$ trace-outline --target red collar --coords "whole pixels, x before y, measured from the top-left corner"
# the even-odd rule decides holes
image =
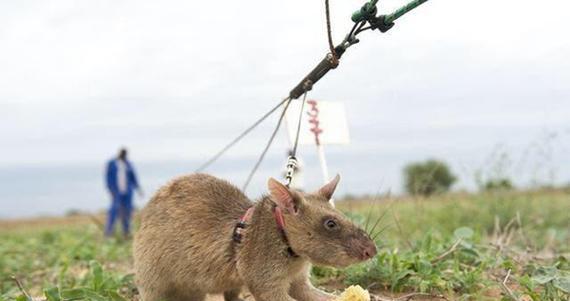
[[[285,229],[285,222],[281,208],[274,205],[272,211],[278,229],[282,237],[282,239],[287,246],[287,255],[291,257],[299,257],[292,249],[289,242]],[[236,225],[233,232],[233,240],[237,243],[241,243],[243,235],[243,229],[247,228],[255,210],[255,207],[250,207],[246,212],[240,219]]]
[[[290,257],[298,257],[298,256],[293,250],[290,245],[288,237],[285,230],[285,223],[282,211],[279,207],[274,205],[273,208],[273,213],[277,226],[278,229],[281,234],[283,242],[287,245],[287,255]]]

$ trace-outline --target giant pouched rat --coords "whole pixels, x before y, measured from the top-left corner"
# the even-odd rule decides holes
[[[226,301],[237,301],[240,290],[244,285],[257,301],[301,301],[332,300],[334,296],[314,288],[309,281],[310,264],[342,267],[372,258],[376,253],[376,246],[366,233],[355,225],[331,205],[329,201],[340,179],[338,175],[330,182],[314,193],[304,193],[290,189],[274,179],[268,180],[269,195],[263,197],[256,203],[251,202],[237,187],[225,181],[206,174],[194,174],[179,178],[161,188],[142,211],[140,228],[136,234],[134,244],[134,253],[136,280],[143,301],[187,301],[204,300],[206,294],[223,293]],[[244,217],[238,229],[235,225],[247,211],[251,218]]]

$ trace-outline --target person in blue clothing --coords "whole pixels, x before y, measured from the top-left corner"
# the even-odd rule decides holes
[[[133,210],[133,204],[132,200],[134,191],[137,190],[142,197],[143,193],[139,185],[136,173],[132,164],[127,157],[127,149],[121,149],[117,158],[112,159],[107,163],[106,172],[106,186],[110,193],[112,200],[111,206],[109,210],[107,224],[105,230],[105,235],[109,237],[113,234],[115,221],[118,217],[121,219],[125,237],[129,237],[130,233],[130,222]]]

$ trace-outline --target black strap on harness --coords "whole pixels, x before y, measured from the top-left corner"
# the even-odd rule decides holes
[[[247,226],[247,224],[245,222],[239,221],[234,228],[232,238],[234,242],[238,243],[238,244],[242,242],[242,236],[243,238],[242,232]]]

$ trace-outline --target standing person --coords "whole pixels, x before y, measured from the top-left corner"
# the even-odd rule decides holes
[[[105,231],[107,237],[113,235],[114,225],[118,215],[121,219],[125,237],[129,237],[130,231],[130,220],[132,215],[133,207],[132,199],[134,190],[137,190],[142,197],[143,193],[138,183],[137,177],[132,164],[127,157],[127,150],[124,148],[120,150],[118,157],[113,159],[108,162],[106,170],[106,185],[112,197],[112,203],[108,215],[108,219]]]

